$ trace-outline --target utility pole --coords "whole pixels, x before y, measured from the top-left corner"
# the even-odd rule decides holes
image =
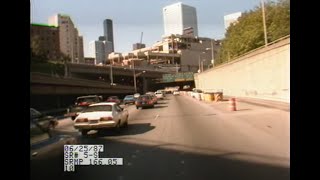
[[[112,67],[112,63],[110,59],[110,74],[111,86],[113,86],[113,72],[112,69],[113,71]]]
[[[264,32],[265,46],[269,45],[268,44],[267,35],[266,22],[265,15],[264,0],[261,0],[262,12],[263,22]]]

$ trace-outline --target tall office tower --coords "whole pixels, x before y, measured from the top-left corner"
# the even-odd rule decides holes
[[[108,57],[108,55],[113,52],[112,50],[113,46],[112,42],[108,41],[103,41],[105,48],[105,55],[107,59]]]
[[[99,36],[98,40],[101,41],[105,41],[106,40],[105,36]]]
[[[177,34],[181,35],[184,34],[184,30],[187,29],[189,30],[189,35],[190,33],[190,29],[192,29],[192,35],[197,36],[198,36],[198,28],[197,21],[196,8],[183,4],[180,2],[164,7],[163,10],[164,27],[165,35],[166,36],[173,34]]]
[[[66,15],[56,14],[56,15],[49,17],[48,22],[49,25],[53,25],[59,27],[59,35],[60,47],[60,51],[71,58],[71,62],[73,63],[77,63],[81,61],[82,61],[83,57],[81,57],[81,54],[83,54],[83,47],[83,43],[79,43],[79,38],[78,31],[75,27],[70,17]]]
[[[239,17],[240,17],[242,13],[240,12],[236,12],[238,13],[235,13],[224,16],[224,21],[225,29],[229,29],[227,28],[231,25],[229,24],[233,24],[237,22]]]
[[[89,57],[95,58],[95,63],[93,64],[97,64],[104,63],[106,58],[105,57],[105,50],[104,43],[101,41],[92,41],[90,42],[89,43]]]
[[[114,52],[114,45],[113,30],[113,23],[111,19],[105,19],[103,23],[104,32],[105,40],[106,41],[108,41],[112,43],[111,49],[112,51],[110,52]]]

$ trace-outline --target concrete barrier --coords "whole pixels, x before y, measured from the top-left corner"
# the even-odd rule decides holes
[[[225,64],[219,65],[203,72],[194,74],[195,85],[197,89],[201,89],[206,91],[209,90],[213,92],[217,92],[216,90],[212,91],[210,89],[223,89],[223,94],[225,95],[246,98],[252,98],[264,100],[270,100],[290,103],[290,37],[266,47],[261,48],[253,51]]]

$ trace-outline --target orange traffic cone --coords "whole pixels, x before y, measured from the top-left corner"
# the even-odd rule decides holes
[[[236,102],[235,98],[230,98],[229,103],[229,107],[230,111],[236,111]]]

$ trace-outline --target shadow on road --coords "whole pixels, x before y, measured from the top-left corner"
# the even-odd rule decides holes
[[[153,107],[145,107],[142,109],[140,110],[148,110],[153,109],[162,108],[169,107],[167,106],[160,106],[162,105],[158,106],[160,105],[156,105],[152,108]]]
[[[159,102],[156,104],[169,104],[166,102]]]
[[[242,111],[251,110],[253,109],[237,109],[237,111]]]
[[[97,133],[94,133],[87,136],[89,137],[96,137],[113,136],[118,136],[133,135],[142,134],[152,130],[156,127],[151,125],[150,123],[136,123],[134,124],[128,124],[128,127],[126,128],[123,127],[120,131],[121,132],[117,132],[111,129],[101,130],[97,131]]]
[[[155,105],[154,108],[164,108],[169,106],[163,106]]]
[[[63,153],[58,157],[51,156],[46,159],[31,162],[31,179],[36,180],[50,179],[69,180],[85,180],[89,179],[102,180],[108,179],[135,180],[147,179],[164,180],[162,179],[192,180],[196,179],[207,180],[219,179],[228,180],[242,179],[249,180],[290,180],[290,168],[252,162],[245,160],[237,160],[231,157],[235,154],[241,154],[241,152],[237,152],[219,151],[218,155],[212,155],[191,151],[176,150],[171,148],[175,144],[160,143],[154,142],[154,144],[142,144],[145,142],[138,139],[134,139],[130,142],[123,142],[128,139],[124,138],[119,140],[100,138],[84,138],[83,144],[104,144],[104,152],[100,153],[100,158],[113,158],[111,157],[123,158],[123,166],[75,166],[75,172],[63,172]],[[251,156],[251,154],[246,155]]]

